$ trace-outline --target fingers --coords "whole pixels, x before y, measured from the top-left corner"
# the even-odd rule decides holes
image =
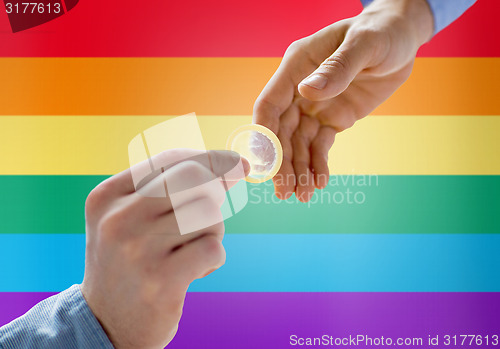
[[[153,197],[166,197],[166,191],[162,188],[161,181],[157,183],[156,190],[148,189],[149,190],[142,189],[148,184],[167,170],[183,162],[189,161],[195,162],[212,171],[213,175],[209,180],[219,176],[224,181],[228,182],[228,189],[248,174],[250,170],[250,166],[247,160],[240,157],[237,153],[229,151],[210,151],[206,152],[192,149],[171,149],[163,152],[146,161],[140,163],[102,182],[98,187],[106,187],[106,200],[111,200],[117,197],[133,193],[137,190],[141,195]]]
[[[310,154],[311,143],[318,132],[320,125],[317,119],[302,115],[300,118],[300,123],[292,138],[293,150],[293,165],[295,170],[296,184],[296,189],[295,191],[297,199],[303,202],[308,202],[314,193],[315,186],[314,181],[314,175],[311,169],[311,152]]]
[[[280,116],[290,107],[297,92],[297,84],[314,69],[315,66],[311,64],[309,53],[308,38],[295,41],[287,48],[282,61],[276,72],[271,78],[255,102],[253,112],[253,122],[264,126],[268,128],[276,134],[278,134],[281,124]]]
[[[207,152],[203,152],[193,156],[186,157],[178,161],[172,161],[167,165],[165,165],[155,172],[144,178],[136,187],[137,190],[157,176],[161,172],[167,171],[176,166],[181,165],[186,162],[190,162],[199,164],[199,170],[206,169],[212,172],[205,172],[206,176],[206,180],[209,181],[219,177],[221,177],[223,181],[236,182],[245,177],[250,172],[250,165],[246,159],[241,159],[238,153],[230,151],[220,151],[212,150]],[[161,162],[154,158],[152,160],[156,167],[166,163],[165,161]],[[184,190],[184,188],[178,188],[174,191],[172,186],[169,191],[172,193],[176,191]],[[186,182],[187,186],[192,183]],[[163,156],[159,159],[162,160]],[[167,184],[171,182],[170,180]],[[203,183],[198,183],[199,185]]]
[[[148,240],[150,245],[149,250],[160,252],[164,254],[176,249],[201,235],[208,233],[214,234],[221,242],[224,231],[223,216],[221,210],[221,206],[225,198],[224,189],[219,181],[212,181],[219,186],[216,190],[220,191],[214,195],[211,188],[204,188],[206,184],[196,187],[195,190],[187,190],[187,193],[192,194],[191,198],[182,197],[186,201],[178,202],[176,195],[171,197],[173,209],[166,213],[148,220],[144,220],[140,227],[144,236],[144,232],[151,236]],[[178,176],[178,173],[174,173],[175,167],[170,175]],[[141,210],[144,205],[138,205],[137,210]],[[177,168],[186,163],[181,163]],[[155,210],[151,206],[150,210]]]
[[[150,198],[142,197],[130,204],[121,206],[105,216],[101,221],[100,225],[108,235],[117,237],[123,246],[128,242],[134,246],[141,244],[141,251],[147,251],[146,255],[153,259],[160,255],[165,256],[201,235],[212,234],[222,241],[224,230],[223,217],[220,209],[221,203],[210,193],[202,194],[200,190],[195,193],[201,196],[177,207],[164,214],[155,216],[151,213],[160,210],[152,205],[158,203],[157,198]],[[177,204],[173,200],[173,205]]]
[[[231,151],[209,151],[209,152],[192,157],[178,163],[166,170],[168,173],[174,170],[173,174],[168,175],[166,179],[166,183],[168,190],[168,194],[171,195],[220,178],[225,181],[234,182],[244,178],[249,171],[250,166],[246,160],[241,160],[239,154]]]
[[[266,127],[276,134],[278,133],[280,125],[280,116],[285,112],[292,102],[295,91],[295,85],[291,77],[293,69],[291,65],[294,62],[289,62],[286,53],[282,62],[274,74],[266,85],[254,104],[253,113],[253,122],[262,125]]]
[[[358,74],[368,66],[374,54],[373,49],[373,44],[368,41],[361,35],[348,35],[344,41],[333,54],[329,57],[311,74],[303,80],[298,87],[299,93],[304,97],[310,100],[317,101],[325,100],[335,97],[344,91]]]
[[[304,115],[300,115],[300,109],[294,105],[282,115],[280,131],[278,135],[282,144],[284,157],[282,165],[279,172],[274,178],[275,191],[276,195],[279,199],[286,200],[295,192],[298,199],[304,202],[309,201],[314,193],[314,188],[323,189],[328,183],[329,178],[328,157],[328,153],[333,144],[335,138],[336,132],[333,128],[326,126],[320,126],[319,121],[315,118]]]
[[[153,217],[170,212],[179,208],[183,205],[200,198],[205,197],[209,197],[220,206],[225,202],[225,187],[212,171],[196,161],[184,161],[163,172],[130,196],[132,201],[130,205],[133,206],[137,216],[142,217]]]
[[[280,122],[280,129],[278,133],[278,137],[282,146],[283,152],[283,159],[281,167],[273,180],[275,188],[275,193],[278,198],[284,200],[288,199],[295,191],[296,183],[295,172],[293,166],[293,152],[292,137],[299,124],[300,118],[300,110],[296,105],[292,105],[282,116]]]
[[[156,155],[145,161],[143,161],[120,173],[107,180],[112,182],[112,185],[115,189],[116,195],[123,195],[132,193],[149,182],[165,170],[182,161],[199,155],[205,154],[207,153],[201,150],[180,148],[166,150]]]
[[[226,151],[212,151],[191,157],[188,161],[179,162],[162,172],[162,170],[157,174],[152,175],[152,179],[144,184],[135,192],[125,199],[136,217],[150,218],[176,210],[185,204],[203,197],[210,197],[220,208],[224,202],[226,197],[225,192],[240,179],[244,178],[249,171],[249,165],[247,161],[240,158],[237,153]]]
[[[220,211],[221,204],[213,200],[213,198],[206,196],[192,201],[187,204],[175,208],[174,213],[178,228],[181,235],[186,235],[215,225],[219,223],[223,222],[223,216],[221,210]]]
[[[208,233],[214,234],[221,242],[223,238],[225,229],[223,221],[217,222],[211,225],[207,224],[201,228],[197,230],[193,228],[193,231],[188,234],[181,235],[178,224],[177,215],[173,212],[161,216],[150,222],[144,225],[144,229],[152,238],[152,244],[154,249],[161,249],[161,253],[168,253],[172,252],[198,237]],[[205,207],[205,204],[211,211],[214,203],[203,202],[196,205],[196,207]],[[191,210],[190,214],[198,217],[198,213]],[[182,209],[188,211],[190,207],[186,207]],[[216,222],[216,219],[209,218],[211,220]],[[216,215],[220,218],[220,214]]]
[[[226,256],[225,251],[219,238],[213,234],[205,234],[186,244],[170,254],[164,269],[164,275],[168,275],[172,282],[187,285],[196,279],[204,276],[211,271],[220,268],[225,262]]]
[[[329,179],[328,154],[334,142],[336,132],[333,128],[326,126],[321,126],[311,145],[311,167],[314,172],[314,180],[316,188],[323,189],[327,186]]]

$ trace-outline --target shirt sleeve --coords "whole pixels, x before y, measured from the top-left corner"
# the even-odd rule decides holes
[[[433,14],[434,20],[434,35],[436,34],[460,17],[464,12],[476,2],[476,0],[427,0]],[[368,6],[374,0],[361,0],[364,7]]]
[[[84,348],[95,349],[99,348],[110,349],[114,348],[98,321],[88,306],[81,292],[79,285],[75,285],[67,290],[37,304],[23,316],[0,328],[0,349],[22,349],[35,348],[42,349],[46,348],[57,349],[79,349]]]

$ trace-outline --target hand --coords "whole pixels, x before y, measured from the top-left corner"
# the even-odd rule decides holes
[[[315,188],[322,189],[329,183],[328,152],[333,145],[336,134],[350,127],[358,120],[367,115],[390,96],[409,77],[418,48],[432,37],[433,27],[432,14],[425,0],[376,0],[358,16],[337,22],[310,36],[292,43],[286,52],[281,64],[256,101],[254,108],[254,122],[266,126],[278,135],[283,147],[284,159],[280,170],[273,180],[277,197],[285,200],[294,193],[301,202],[308,202],[314,193]]]
[[[225,253],[222,243],[224,228],[220,207],[225,199],[225,188],[229,188],[249,172],[249,164],[235,153],[225,151],[204,153],[199,151],[181,149],[163,152],[152,159],[154,166],[163,169],[149,176],[138,185],[134,185],[134,174],[149,172],[149,163],[141,163],[105,181],[95,188],[87,198],[86,207],[87,242],[85,275],[81,290],[88,304],[116,348],[164,348],[174,337],[182,312],[183,303],[189,284],[194,280],[205,276],[225,263]],[[186,235],[180,235],[179,220],[187,216],[193,232]],[[224,174],[224,183],[220,178]]]

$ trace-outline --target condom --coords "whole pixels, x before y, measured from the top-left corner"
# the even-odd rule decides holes
[[[257,124],[251,124],[238,127],[229,137],[227,143],[227,149],[238,153],[249,161],[251,168],[250,172],[245,180],[251,183],[262,183],[274,177],[280,168],[282,163],[283,155],[282,147],[280,141],[274,133],[265,127]]]

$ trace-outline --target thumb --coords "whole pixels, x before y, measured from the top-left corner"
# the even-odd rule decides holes
[[[371,53],[369,48],[360,42],[356,43],[345,40],[337,49],[333,54],[329,57],[311,74],[307,77],[299,84],[298,89],[301,95],[306,98],[313,101],[319,101],[329,99],[335,97],[344,91],[358,74],[369,65],[371,57]]]
[[[250,165],[247,159],[243,158],[236,152],[224,150],[212,150],[205,152],[188,149],[176,149],[177,152],[167,151],[159,154],[152,158],[152,162],[155,163],[158,168],[142,178],[135,186],[137,190],[141,189],[149,183],[153,181],[165,171],[187,161],[198,163],[208,170],[206,178],[196,185],[200,185],[213,180],[218,177],[221,177],[222,181],[227,183],[228,189],[235,185],[241,179],[245,178],[250,173]],[[179,181],[180,185],[175,190],[171,184],[169,191],[171,194],[177,192],[188,189],[184,187],[184,181]],[[165,165],[161,167],[161,161],[165,154],[169,154],[170,164],[163,159]],[[157,185],[163,186],[163,179]],[[171,160],[176,159],[176,161]]]
[[[208,153],[209,157],[210,167],[212,171],[217,177],[221,177],[226,186],[227,190],[234,186],[238,181],[246,177],[250,172],[251,166],[248,160],[233,151],[218,151],[210,150]]]

